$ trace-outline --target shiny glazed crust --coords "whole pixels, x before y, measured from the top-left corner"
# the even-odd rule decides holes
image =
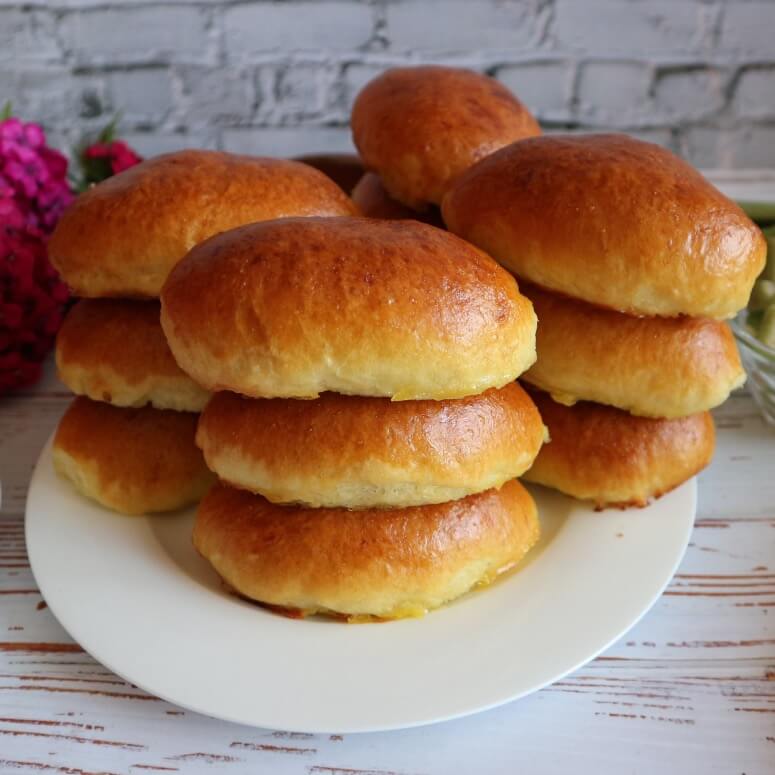
[[[366,167],[378,173],[391,196],[409,207],[422,210],[430,203],[440,204],[445,191],[455,178],[477,161],[512,142],[540,134],[540,128],[534,117],[508,89],[493,79],[468,70],[436,66],[420,66],[390,69],[367,84],[354,102],[351,119],[353,138]]]
[[[548,486],[574,497],[594,502],[600,508],[608,506],[642,506],[686,481],[707,466],[712,458],[715,445],[714,425],[710,413],[705,412],[674,420],[636,417],[615,408],[587,402],[568,407],[555,402],[545,393],[531,392],[550,434],[550,442],[544,445],[533,465],[523,476],[524,480]]]
[[[397,400],[457,398],[507,384],[534,362],[535,317],[530,303],[518,291],[515,281],[489,257],[448,233],[413,221],[387,221],[359,218],[302,218],[252,224],[212,238],[196,247],[174,269],[162,292],[162,325],[178,364],[198,383],[211,390],[228,390],[255,397],[315,397],[324,390],[354,395],[391,397]]]
[[[726,323],[706,318],[687,318],[635,317],[550,293],[523,282],[519,288],[533,303],[539,322],[537,333],[537,362],[522,376],[525,381],[550,393],[556,401],[570,405],[579,399],[612,405],[641,416],[676,418],[707,410],[722,403],[732,390],[742,385],[745,379],[734,338]]]
[[[150,404],[158,409],[198,412],[203,409],[210,396],[181,370],[173,358],[160,324],[160,304],[155,301],[85,299],[79,301],[69,312],[57,336],[56,359],[60,379],[76,394],[124,407],[138,407]]]
[[[192,535],[195,547],[230,586],[245,597],[273,606],[298,610],[305,615],[321,613],[388,618],[418,616],[457,597],[513,567],[538,540],[540,530],[534,502],[522,485],[514,479],[499,490],[491,490],[449,503],[403,509],[355,511],[278,506],[257,495],[218,484],[202,499]]]
[[[761,232],[738,206],[724,196],[688,164],[661,147],[619,134],[551,136],[530,139],[497,152],[461,176],[443,201],[443,217],[450,230],[485,250],[521,279],[602,306],[635,314],[672,316],[681,314],[726,319],[746,305],[754,281],[764,265],[766,244]]]
[[[49,244],[50,260],[76,295],[86,297],[157,297],[171,268],[196,244],[215,234],[247,223],[288,216],[324,216],[353,215],[356,211],[353,203],[332,180],[306,164],[285,160],[240,156],[216,151],[188,150],[154,157],[100,183],[77,197],[61,218]]]
[[[216,393],[200,419],[196,438],[210,468],[231,485],[263,495],[272,502],[348,508],[402,507],[449,501],[501,485],[523,473],[531,464],[545,438],[545,429],[533,402],[516,382],[503,388],[460,400],[393,402],[384,398],[367,398],[326,393],[314,401],[286,399],[250,399],[226,392]]]
[[[199,500],[213,481],[213,476],[206,467],[201,453],[194,443],[197,414],[149,408],[137,409],[119,408],[78,396],[70,406],[60,421],[53,444],[54,465],[57,471],[71,482],[80,493],[111,509],[128,514],[136,514],[174,510]]]

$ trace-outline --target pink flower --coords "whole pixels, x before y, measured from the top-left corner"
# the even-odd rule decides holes
[[[94,143],[86,148],[83,152],[84,157],[88,159],[93,159],[108,158],[110,155],[110,143]]]
[[[115,141],[111,144],[113,153],[112,158],[112,165],[113,173],[117,174],[137,164],[142,161],[142,157],[137,154],[123,141]]]
[[[15,143],[23,142],[24,136],[24,124],[17,118],[11,117],[0,121],[0,141],[9,141]]]
[[[15,185],[16,189],[22,191],[26,197],[33,198],[41,187],[49,178],[48,170],[38,156],[34,155],[25,161],[7,160],[2,170],[5,178]]]
[[[45,145],[45,134],[38,125],[10,118],[0,121],[0,393],[35,382],[40,372],[40,362],[53,344],[55,334],[61,322],[68,292],[47,260],[46,242],[61,213],[73,197],[66,179],[67,161],[61,154]]]
[[[0,200],[12,197],[16,190],[12,187],[10,182],[0,173]]]
[[[38,197],[38,201],[40,217],[39,222],[45,232],[52,231],[64,210],[73,200],[74,196],[69,190],[56,183],[47,183],[39,192]]]
[[[23,230],[15,231],[7,229],[0,233],[0,393],[29,384],[37,378],[41,361],[53,344],[55,334],[61,322],[67,291],[48,262],[43,240]]]
[[[32,123],[24,123],[14,117],[0,121],[0,142],[7,142],[28,147],[32,149],[36,149],[45,145],[45,134],[43,130],[39,125]]]
[[[93,160],[100,159],[104,159],[109,163],[112,174],[117,174],[133,166],[142,161],[142,157],[135,153],[125,142],[117,140],[109,143],[95,143],[85,149],[83,153],[84,158]]]
[[[0,199],[0,240],[2,239],[3,231],[7,231],[13,229],[19,229],[23,228],[26,222],[25,216],[19,204],[13,199],[9,197],[4,197]]]
[[[0,121],[0,199],[12,198],[23,213],[28,227],[41,230],[45,234],[50,233],[63,209],[73,198],[66,179],[67,161],[61,154],[45,145],[45,134],[39,126],[31,123],[25,124],[14,117]]]
[[[47,168],[49,175],[56,180],[64,180],[66,177],[68,162],[65,156],[59,152],[46,146],[40,148],[40,156]]]
[[[23,124],[23,134],[25,142],[28,147],[36,149],[45,147],[46,140],[44,131],[39,125],[32,123]]]

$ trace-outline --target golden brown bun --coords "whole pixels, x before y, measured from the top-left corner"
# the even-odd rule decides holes
[[[198,414],[154,409],[150,407],[136,409],[120,408],[78,396],[61,419],[54,439],[53,456],[55,469],[70,481],[80,493],[111,509],[128,514],[136,514],[174,510],[199,500],[213,481],[213,476],[206,467],[201,453],[194,442]]]
[[[139,407],[150,403],[155,408],[194,412],[201,411],[211,395],[194,382],[177,366],[164,336],[160,322],[160,304],[156,301],[134,301],[105,299],[79,300],[69,312],[57,336],[56,359],[60,379],[76,394],[124,407]]]
[[[351,508],[402,507],[444,502],[495,487],[523,473],[531,464],[545,438],[545,428],[531,399],[516,382],[501,389],[458,400],[403,402],[326,393],[313,402],[288,399],[248,399],[229,392],[216,393],[200,419],[196,438],[210,468],[231,485],[257,493],[276,503],[296,503],[312,506],[339,506]]]
[[[218,483],[200,503],[193,535],[194,545],[228,584],[243,596],[274,606],[298,610],[303,614],[332,613],[355,617],[397,618],[422,615],[513,567],[538,540],[540,528],[533,499],[517,480],[512,480],[499,490],[491,490],[453,502],[402,509],[355,511],[343,509],[313,509],[275,505],[259,496]]]
[[[482,248],[520,277],[549,289],[620,311],[648,315],[685,315],[727,318],[746,305],[754,281],[764,265],[766,245],[762,234],[747,216],[688,164],[662,148],[621,134],[537,137],[501,150],[461,176],[443,202],[443,217],[450,230]]]
[[[445,228],[438,207],[431,205],[427,211],[420,213],[391,198],[385,189],[378,175],[368,171],[359,181],[352,192],[352,198],[364,216],[389,220],[399,220],[414,219],[441,228]]]
[[[615,406],[637,415],[671,418],[681,417],[710,409],[725,401],[731,391],[746,381],[734,339],[727,324],[706,318],[686,318],[635,317],[550,293],[523,282],[519,288],[533,303],[539,322],[537,333],[537,362],[523,376],[524,380],[550,393],[557,402],[570,405],[577,400],[588,400]]]
[[[392,397],[396,400],[458,398],[507,384],[534,362],[535,317],[530,303],[519,293],[515,281],[488,256],[444,231],[412,221],[388,221],[359,218],[298,218],[253,224],[218,236],[196,247],[172,272],[162,292],[162,325],[177,362],[196,382],[212,390],[228,390],[256,397],[315,397],[322,392]]]
[[[420,66],[390,69],[366,85],[354,103],[351,120],[354,141],[366,167],[378,173],[391,197],[415,209],[423,209],[429,203],[440,204],[446,189],[457,176],[476,162],[512,142],[540,134],[540,129],[534,117],[510,91],[493,79],[468,70],[435,66]]]
[[[319,170],[332,180],[344,191],[349,194],[353,189],[364,173],[363,163],[357,155],[344,153],[337,154],[312,154],[296,157],[296,161],[302,162]]]
[[[195,245],[214,234],[248,223],[287,216],[330,216],[355,214],[354,205],[334,182],[307,165],[287,160],[240,156],[215,151],[189,150],[154,157],[97,185],[80,195],[62,216],[49,244],[50,260],[76,295],[87,297],[157,297],[170,269]]]
[[[543,446],[536,460],[522,479],[554,488],[574,497],[592,501],[600,508],[607,506],[642,506],[686,481],[709,464],[715,447],[714,425],[710,413],[705,412],[674,420],[636,417],[617,409],[589,402],[581,402],[569,407],[556,403],[546,393],[530,391],[549,430],[550,441]]]

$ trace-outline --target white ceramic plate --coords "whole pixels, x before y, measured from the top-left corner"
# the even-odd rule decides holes
[[[355,732],[393,729],[437,722],[490,708],[528,694],[556,680],[593,658],[630,628],[654,603],[675,571],[687,544],[697,504],[694,480],[643,510],[596,512],[568,498],[535,487],[544,537],[519,572],[423,618],[379,624],[348,625],[324,620],[290,620],[225,593],[215,573],[193,550],[190,539],[194,511],[150,518],[118,516],[80,497],[52,471],[50,441],[41,455],[30,486],[26,518],[27,545],[34,574],[47,603],[71,636],[99,661],[135,685],[183,707],[215,717],[251,725],[305,732]]]

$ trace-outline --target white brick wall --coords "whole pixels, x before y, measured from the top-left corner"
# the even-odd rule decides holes
[[[458,64],[496,75],[537,113],[547,131],[623,130],[669,146],[701,166],[775,166],[775,0],[221,0],[0,0],[0,103],[10,98],[17,113],[42,122],[60,142],[71,143],[121,110],[123,134],[145,154],[193,145],[281,155],[350,148],[347,115],[358,88],[383,69],[396,64],[431,62]]]
[[[92,64],[139,63],[180,58],[188,60],[209,59],[208,17],[203,9],[195,6],[140,6],[127,2],[123,7],[117,2],[113,8],[100,8],[66,13],[58,19],[57,32],[63,48],[77,63]]]
[[[555,15],[551,30],[557,45],[574,51],[581,55],[614,56],[638,59],[664,57],[684,58],[703,49],[705,42],[703,17],[707,7],[698,2],[677,0],[555,0]]]
[[[230,3],[215,4],[222,6],[225,51],[230,59],[259,56],[271,52],[281,56],[289,51],[332,52],[343,52],[356,50],[369,42],[375,26],[374,9],[370,3],[347,0],[294,0],[290,2],[270,3],[266,2],[242,3],[229,7]]]
[[[477,52],[519,52],[532,50],[544,36],[550,5],[532,0],[493,0],[487,3],[474,0],[425,0],[414,2],[389,2],[385,4],[386,22],[386,35],[390,49],[399,52],[424,52],[429,50],[469,54]]]

